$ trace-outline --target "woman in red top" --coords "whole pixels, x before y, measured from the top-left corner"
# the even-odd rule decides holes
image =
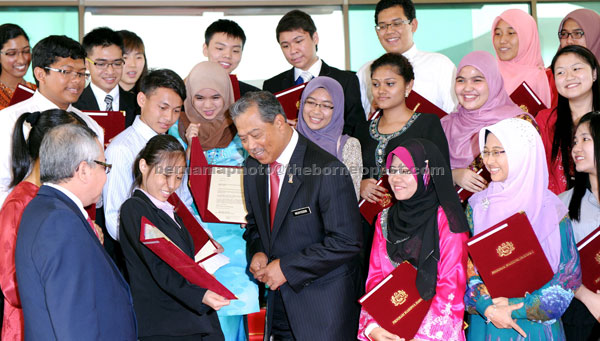
[[[36,89],[35,84],[24,81],[23,77],[26,74],[31,62],[31,48],[29,44],[29,38],[22,28],[13,24],[4,24],[0,26],[0,110],[8,106],[15,90],[18,84],[22,84],[32,89]]]
[[[23,210],[36,195],[41,185],[40,178],[39,149],[45,133],[52,128],[62,124],[73,123],[87,125],[75,114],[58,109],[51,109],[43,112],[23,113],[16,123],[15,127],[22,127],[25,121],[32,125],[29,135],[26,141],[22,129],[14,129],[13,138],[12,169],[13,177],[10,185],[13,189],[5,201],[0,212],[0,246],[0,286],[4,295],[4,311],[1,340],[24,340],[23,330],[24,326],[23,317],[16,280],[15,263],[15,250],[17,238],[17,233]]]

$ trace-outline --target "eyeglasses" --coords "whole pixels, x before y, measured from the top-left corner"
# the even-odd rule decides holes
[[[584,35],[584,31],[580,30],[575,30],[577,31],[570,32],[564,31],[560,31],[558,34],[559,39],[566,39],[570,36],[571,37],[574,39],[581,39]]]
[[[111,170],[112,166],[112,164],[109,164],[98,160],[94,160],[95,163],[104,167],[106,175],[107,174],[109,174]]]
[[[318,103],[314,101],[310,100],[306,100],[305,103],[305,107],[309,108],[310,109],[314,109],[317,107],[324,109],[322,110],[332,111],[334,108],[334,106],[322,103]]]
[[[90,59],[91,58],[86,58],[88,61],[100,69],[108,69],[108,67],[112,65],[114,69],[119,69],[123,67],[124,63],[125,63],[123,59],[118,59],[111,62],[104,61],[96,62]]]
[[[389,24],[380,24],[375,26],[376,31],[379,32],[384,32],[391,27],[396,30],[400,29],[404,26],[402,25],[406,25],[411,24],[412,20],[407,19],[405,20],[396,20]]]
[[[24,57],[26,57],[30,55],[31,54],[31,50],[30,47],[27,47],[23,49],[19,51],[20,50],[13,49],[6,51],[0,51],[1,54],[3,54],[8,57],[13,58],[19,55],[20,54]]]
[[[66,77],[70,77],[72,79],[88,79],[90,75],[88,73],[84,72],[80,72],[55,68],[49,67],[44,67],[44,69],[57,72],[61,74]]]
[[[496,158],[500,156],[500,155],[505,153],[507,151],[503,150],[496,150],[494,151],[483,151],[482,154],[483,158],[487,158],[491,155],[492,155]]]
[[[385,168],[385,172],[388,176],[393,175],[409,174],[413,174],[409,168],[405,167],[391,167],[386,169]]]

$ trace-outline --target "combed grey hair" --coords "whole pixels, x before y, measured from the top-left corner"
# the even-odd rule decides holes
[[[46,133],[42,141],[40,148],[40,176],[42,183],[47,182],[57,184],[65,181],[73,177],[77,168],[82,161],[87,162],[92,168],[98,166],[94,161],[98,158],[100,151],[96,133],[86,126],[71,124],[64,124],[53,128]]]
[[[232,105],[229,109],[231,117],[234,120],[242,114],[246,112],[252,106],[256,105],[259,111],[262,122],[273,123],[277,115],[282,115],[287,123],[287,120],[282,106],[274,95],[267,91],[256,91],[254,92],[248,92]]]

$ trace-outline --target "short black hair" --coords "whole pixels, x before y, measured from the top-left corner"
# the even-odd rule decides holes
[[[113,45],[115,45],[120,48],[123,53],[124,51],[124,47],[123,40],[119,34],[111,29],[107,27],[99,27],[87,33],[83,38],[82,45],[85,50],[87,55],[89,55],[94,47],[100,46],[103,47],[107,47]]]
[[[244,46],[246,41],[246,37],[244,32],[242,28],[234,21],[226,19],[219,19],[209,25],[205,32],[205,43],[208,47],[210,41],[215,33],[225,33],[228,37],[241,39],[242,43],[242,49]]]
[[[5,43],[12,39],[22,36],[29,42],[29,37],[21,27],[14,24],[9,23],[0,25],[0,49],[2,49]],[[0,75],[2,70],[0,69]]]
[[[379,68],[383,66],[391,66],[395,73],[403,77],[405,83],[407,83],[414,79],[414,73],[413,68],[407,58],[402,55],[398,53],[386,53],[377,59],[370,65],[371,77],[375,71]]]
[[[40,41],[34,46],[32,56],[32,69],[39,67],[43,69],[50,66],[56,62],[58,58],[70,58],[74,60],[84,60],[86,56],[86,53],[82,46],[76,41],[64,35],[50,35]],[[39,82],[36,77],[36,83],[39,87]],[[49,70],[45,70],[46,73],[49,73]]]
[[[153,69],[155,70],[150,70],[148,74],[141,79],[140,91],[149,97],[157,88],[166,88],[171,89],[177,93],[183,102],[186,98],[186,90],[185,83],[177,73],[169,69]]]
[[[386,9],[397,6],[401,6],[407,19],[411,21],[416,18],[416,11],[413,2],[410,0],[382,0],[377,3],[375,10],[375,24],[378,25],[378,16],[380,12]]]
[[[289,12],[284,15],[280,20],[276,28],[276,36],[278,43],[280,33],[294,30],[301,29],[305,31],[310,34],[311,39],[317,30],[313,20],[310,15],[302,11],[296,9]]]

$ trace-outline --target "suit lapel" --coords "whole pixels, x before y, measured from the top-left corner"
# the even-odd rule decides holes
[[[262,230],[261,235],[270,236],[269,228],[270,230],[269,213],[267,204],[268,202],[268,188],[267,177],[268,167],[262,164],[257,161],[253,160],[256,164],[257,175],[255,175],[256,179],[254,182],[255,186],[254,190],[252,194],[255,197],[251,200],[258,203],[259,208],[259,212],[254,212],[255,222],[259,228],[259,230]]]
[[[288,213],[291,204],[298,190],[302,184],[302,176],[296,171],[303,168],[303,161],[307,145],[304,137],[299,135],[298,141],[287,168],[285,177],[282,179],[283,183],[276,209],[271,239],[271,244],[273,243],[280,228]]]
[[[91,88],[91,85],[88,85],[84,90],[81,96],[80,101],[82,107],[85,107],[81,110],[88,110],[99,111],[100,109],[98,106],[97,100],[96,99]]]
[[[291,69],[284,73],[282,80],[282,90],[288,89],[289,88],[295,85],[294,72],[294,68],[292,67]]]
[[[319,76],[329,76],[330,72],[331,71],[329,66],[323,61],[322,60],[322,65],[320,71]]]

